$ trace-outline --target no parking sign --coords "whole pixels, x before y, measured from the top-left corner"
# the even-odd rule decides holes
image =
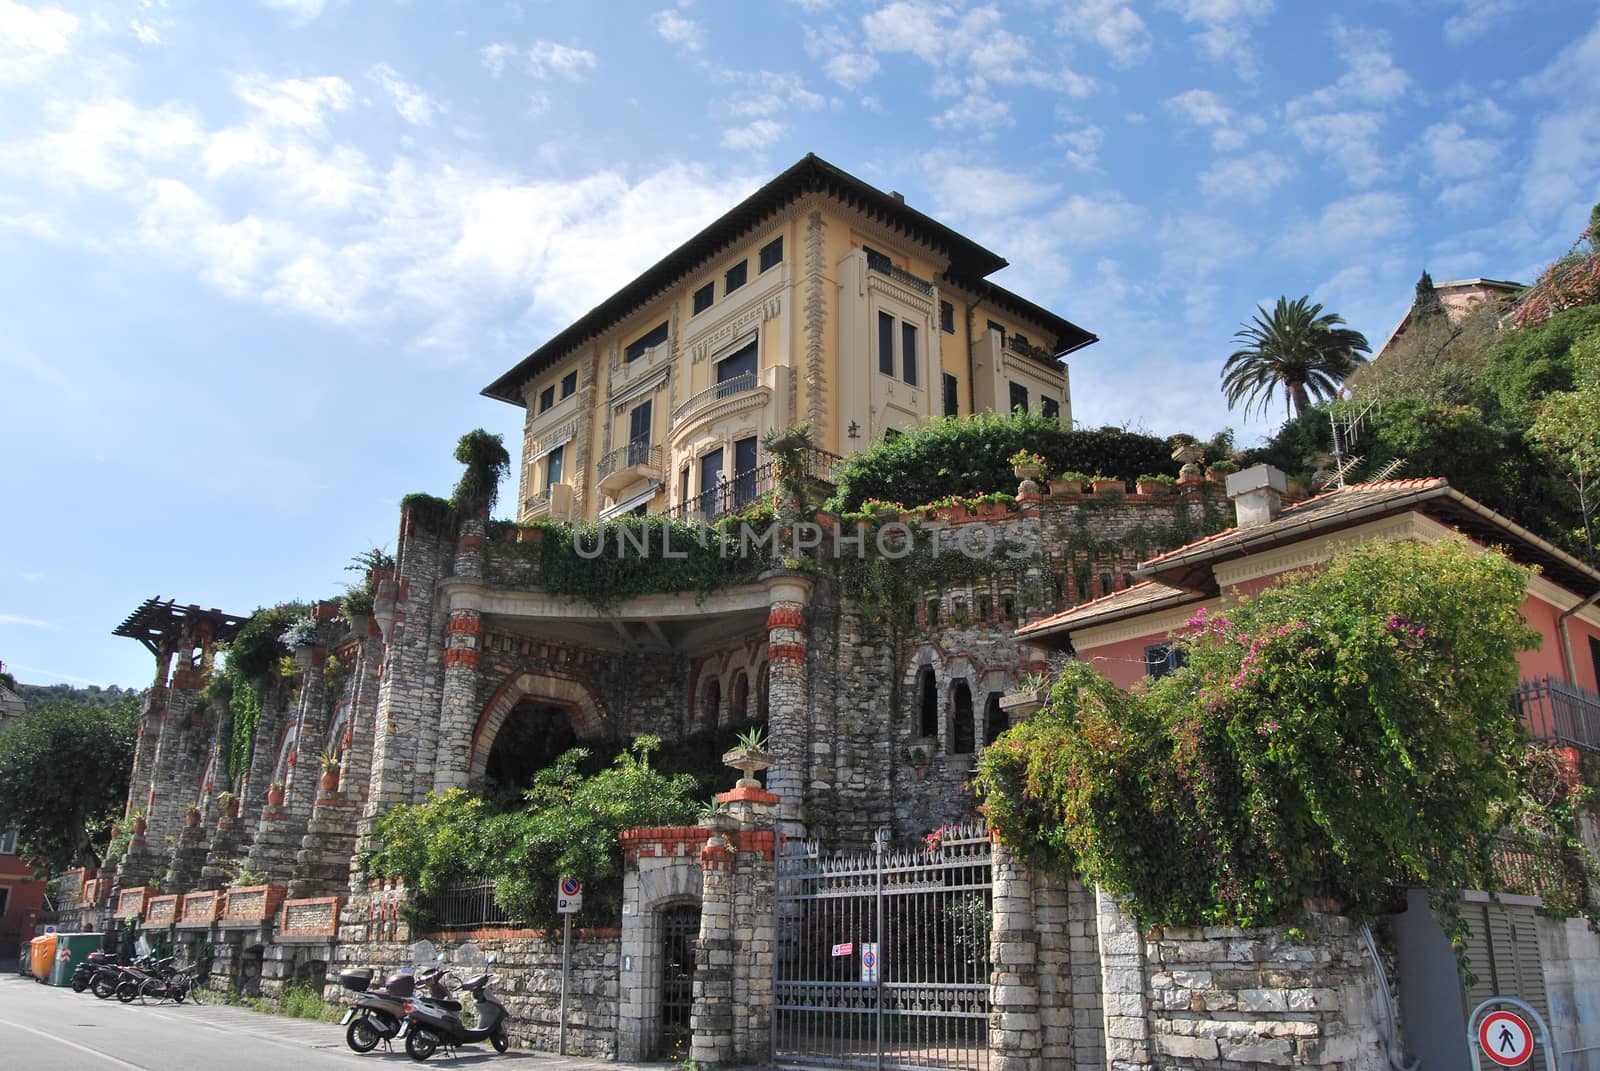
[[[878,946],[876,942],[862,942],[861,947],[861,968],[860,981],[864,983],[874,983],[878,982],[879,968]]]

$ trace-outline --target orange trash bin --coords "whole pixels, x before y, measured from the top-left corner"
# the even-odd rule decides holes
[[[53,964],[57,941],[55,933],[34,938],[31,942],[30,953],[30,972],[37,980],[44,981],[48,977]]]

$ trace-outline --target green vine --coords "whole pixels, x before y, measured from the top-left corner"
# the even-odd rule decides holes
[[[461,437],[454,453],[455,460],[463,464],[464,470],[453,491],[451,504],[458,515],[463,517],[484,514],[492,510],[497,501],[499,484],[509,470],[510,460],[500,435],[493,435],[482,429],[474,429]]]
[[[261,698],[256,685],[246,677],[234,681],[230,702],[231,715],[229,738],[226,743],[227,772],[230,787],[239,785],[249,770],[253,755],[254,744],[262,710]]]

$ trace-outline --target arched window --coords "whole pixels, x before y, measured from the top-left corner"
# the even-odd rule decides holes
[[[939,707],[934,673],[932,667],[924,666],[919,672],[917,680],[917,694],[919,706],[919,736],[929,738],[938,737]]]
[[[984,722],[985,726],[984,742],[986,746],[994,743],[998,736],[1009,728],[1009,721],[1007,713],[1003,710],[1000,704],[1000,694],[992,692],[987,697]]]
[[[748,700],[749,686],[747,674],[743,669],[736,673],[732,686],[728,718],[730,722],[742,722],[748,718]]]
[[[720,681],[713,676],[706,683],[703,693],[702,705],[698,724],[699,728],[712,728],[718,724],[718,716],[721,700]]]
[[[958,680],[952,687],[952,704],[950,744],[949,751],[953,754],[972,754],[975,749],[975,731],[973,703],[970,688],[964,680]]]

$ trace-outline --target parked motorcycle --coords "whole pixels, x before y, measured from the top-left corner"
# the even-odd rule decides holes
[[[122,982],[132,976],[131,972],[140,971],[140,980],[155,967],[156,961],[153,956],[144,956],[126,965],[116,963],[113,959],[102,964],[93,974],[88,988],[97,998],[107,999],[114,995]]]
[[[341,1017],[340,1024],[347,1026],[346,1043],[354,1052],[363,1053],[373,1050],[379,1042],[391,1042],[406,1031],[408,1013],[415,1006],[425,1005],[443,1011],[460,1010],[460,1003],[450,999],[444,984],[444,971],[432,967],[419,975],[403,972],[390,976],[379,989],[368,989],[374,972],[367,968],[340,972],[339,981],[344,988],[360,994]],[[424,988],[422,996],[416,992],[419,982]]]
[[[76,992],[81,993],[89,989],[96,973],[103,967],[117,965],[117,958],[114,954],[103,951],[94,951],[86,959],[75,966],[71,981],[71,987]]]
[[[154,962],[153,966],[144,966],[124,968],[122,977],[115,988],[115,995],[120,1002],[127,1004],[131,1003],[145,991],[147,985],[152,983],[159,989],[164,990],[166,984],[174,975],[175,957],[168,957]]]
[[[507,1010],[485,992],[491,977],[487,972],[464,981],[460,988],[473,996],[478,1028],[466,1028],[457,1012],[417,1003],[408,1012],[409,1029],[405,1042],[406,1052],[416,1061],[425,1061],[441,1047],[452,1050],[458,1046],[488,1040],[499,1054],[509,1049]]]

